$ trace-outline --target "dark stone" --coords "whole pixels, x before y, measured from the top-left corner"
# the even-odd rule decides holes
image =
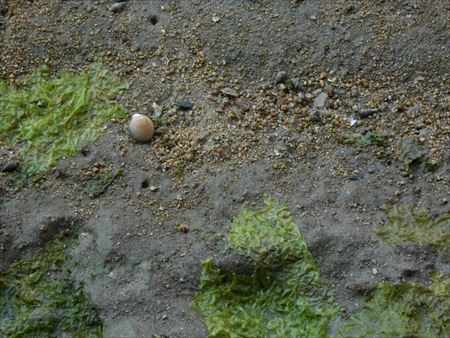
[[[2,170],[4,172],[13,172],[17,170],[19,166],[18,162],[14,161],[8,161],[4,166]]]
[[[180,102],[179,107],[181,110],[186,111],[191,110],[193,107],[193,102],[189,100],[184,100]]]
[[[370,109],[361,109],[358,113],[359,117],[364,118],[366,118],[379,112],[379,110],[377,109],[372,109],[368,108]]]
[[[286,72],[284,71],[279,71],[276,76],[275,79],[275,85],[286,82],[288,79],[289,78]]]

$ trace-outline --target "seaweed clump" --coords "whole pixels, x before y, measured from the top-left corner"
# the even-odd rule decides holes
[[[387,140],[388,136],[381,130],[375,130],[369,132],[364,135],[357,133],[345,138],[344,141],[352,144],[358,148],[366,148],[370,146],[376,146],[383,147],[387,146]]]
[[[24,260],[12,265],[6,273],[0,273],[0,337],[54,337],[58,336],[69,337],[102,337],[102,325],[98,314],[90,304],[81,287],[77,287],[70,277],[70,257],[61,241],[50,241],[45,252],[33,258]]]
[[[101,196],[112,183],[119,177],[123,175],[123,167],[118,167],[109,170],[103,173],[98,174],[93,178],[88,181],[80,190],[84,192],[90,196],[90,197],[95,198]]]
[[[364,305],[363,309],[337,330],[337,336],[342,338],[369,337],[417,337],[426,338],[449,337],[448,330],[450,318],[448,311],[450,307],[450,278],[442,274],[436,274],[429,286],[419,283],[407,283],[393,284],[389,282],[378,283]]]
[[[410,208],[405,206],[401,207],[395,206],[391,207],[383,206],[388,221],[384,224],[377,224],[374,229],[375,233],[387,242],[393,244],[401,241],[408,240],[417,243],[428,244],[439,249],[444,249],[450,245],[450,213],[445,213],[433,218],[426,208]]]
[[[403,164],[405,170],[408,174],[415,175],[421,175],[427,172],[433,171],[437,169],[438,165],[428,159],[428,151],[425,146],[420,146],[413,137],[408,137],[400,140],[398,148],[398,157],[399,161]]]
[[[338,312],[335,302],[328,294],[327,284],[320,278],[319,270],[286,206],[278,205],[271,200],[266,200],[264,209],[254,211],[245,206],[234,219],[228,237],[229,245],[240,254],[247,257],[255,265],[252,275],[239,275],[233,272],[223,271],[215,267],[212,259],[206,260],[203,265],[200,288],[192,303],[193,308],[204,318],[209,337],[328,337],[328,323]]]
[[[94,63],[85,71],[75,74],[64,70],[56,77],[50,77],[48,68],[44,66],[40,67],[29,76],[15,86],[9,85],[0,79],[0,139],[8,143],[19,143],[22,160],[22,180],[26,182],[46,172],[62,157],[74,155],[78,149],[97,138],[101,132],[103,124],[112,118],[125,118],[126,114],[121,105],[110,100],[118,93],[129,85],[122,83],[120,79],[112,75],[99,63]]]

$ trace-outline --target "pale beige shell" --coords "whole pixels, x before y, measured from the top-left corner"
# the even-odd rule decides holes
[[[131,137],[135,140],[139,142],[148,142],[153,137],[154,133],[154,126],[151,120],[147,116],[140,114],[134,114],[131,119],[129,125],[129,130]]]

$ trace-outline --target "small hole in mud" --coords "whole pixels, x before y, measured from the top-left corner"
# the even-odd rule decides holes
[[[86,157],[89,155],[90,151],[88,148],[82,148],[81,151],[80,151],[83,156]]]
[[[149,21],[152,25],[156,25],[158,22],[158,17],[155,15],[150,15],[148,19]]]
[[[413,277],[417,274],[416,271],[408,269],[405,269],[402,274],[403,277],[409,278]]]
[[[147,179],[146,179],[142,181],[141,184],[141,188],[142,188],[144,189],[149,187],[149,183]]]

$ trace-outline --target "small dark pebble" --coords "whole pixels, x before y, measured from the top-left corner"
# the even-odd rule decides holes
[[[180,102],[179,107],[181,110],[186,111],[191,110],[193,107],[193,102],[189,100],[184,100]]]
[[[4,172],[13,172],[17,170],[19,166],[18,162],[14,161],[8,161],[4,166],[2,170]]]
[[[358,115],[362,118],[366,118],[379,112],[379,110],[377,109],[372,109],[368,108],[370,109],[363,109],[359,110]]]
[[[284,71],[279,71],[276,76],[275,79],[275,85],[286,82],[288,79],[289,78],[286,72]]]

